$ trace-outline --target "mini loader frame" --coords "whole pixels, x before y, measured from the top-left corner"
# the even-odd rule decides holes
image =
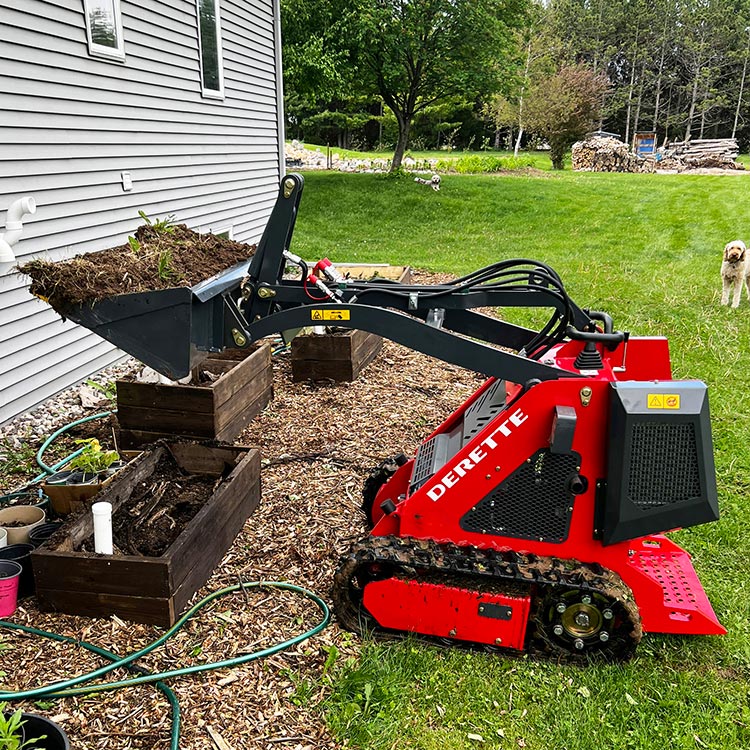
[[[579,308],[568,296],[558,275],[541,262],[504,260],[445,284],[426,286],[344,279],[325,258],[312,269],[289,249],[303,186],[301,175],[283,177],[278,198],[254,258],[195,286],[119,296],[63,312],[170,378],[181,378],[208,353],[228,347],[242,348],[267,335],[323,324],[368,330],[436,358],[488,375],[486,383],[420,445],[413,456],[388,457],[366,481],[363,504],[373,531],[345,554],[334,577],[333,599],[338,619],[347,629],[399,631],[566,660],[627,659],[644,633],[724,634],[686,552],[660,533],[718,519],[707,389],[700,381],[672,381],[668,344],[664,338],[639,338],[614,330],[608,314]],[[550,307],[550,320],[537,332],[474,311],[479,307]],[[285,277],[288,265],[299,267],[300,276]]]

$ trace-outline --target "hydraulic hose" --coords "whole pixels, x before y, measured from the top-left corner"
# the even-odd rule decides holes
[[[173,718],[170,750],[178,750],[180,723],[179,706],[173,693],[162,681],[168,678],[229,667],[234,667],[272,655],[298,644],[322,631],[330,621],[330,610],[324,601],[313,592],[290,583],[262,581],[236,584],[213,592],[198,602],[160,637],[144,648],[125,657],[121,657],[87,642],[23,625],[0,620],[0,628],[15,630],[42,636],[61,642],[74,643],[110,660],[110,664],[82,675],[35,688],[18,691],[0,691],[0,701],[12,700],[68,697],[83,694],[113,690],[123,687],[155,682],[157,687],[166,695],[171,705]],[[270,588],[294,592],[313,602],[320,609],[321,619],[315,626],[302,633],[270,647],[229,659],[156,673],[150,673],[137,666],[135,662],[162,645],[180,630],[201,609],[216,599],[237,591]],[[124,668],[140,673],[134,677],[110,682],[87,684],[92,680],[100,678],[117,669]]]

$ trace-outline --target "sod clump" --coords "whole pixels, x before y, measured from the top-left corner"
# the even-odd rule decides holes
[[[146,221],[125,244],[97,252],[76,256],[70,260],[59,262],[36,259],[18,267],[18,271],[31,277],[30,293],[47,301],[59,313],[71,307],[96,302],[118,295],[145,292],[194,285],[233,265],[247,260],[254,254],[256,246],[238,242],[211,234],[200,234],[191,230],[185,225],[159,221],[153,223]]]

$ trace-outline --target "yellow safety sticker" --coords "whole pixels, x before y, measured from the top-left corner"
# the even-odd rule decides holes
[[[647,407],[650,409],[665,409],[680,410],[680,394],[648,394],[647,401]]]
[[[337,321],[350,320],[350,310],[316,310],[311,310],[311,319],[314,321]]]

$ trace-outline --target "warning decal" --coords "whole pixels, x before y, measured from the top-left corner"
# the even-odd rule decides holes
[[[311,311],[311,319],[314,321],[339,321],[350,320],[350,310],[320,310],[316,309]]]
[[[647,399],[647,407],[650,409],[669,409],[680,410],[680,394],[648,394]]]

